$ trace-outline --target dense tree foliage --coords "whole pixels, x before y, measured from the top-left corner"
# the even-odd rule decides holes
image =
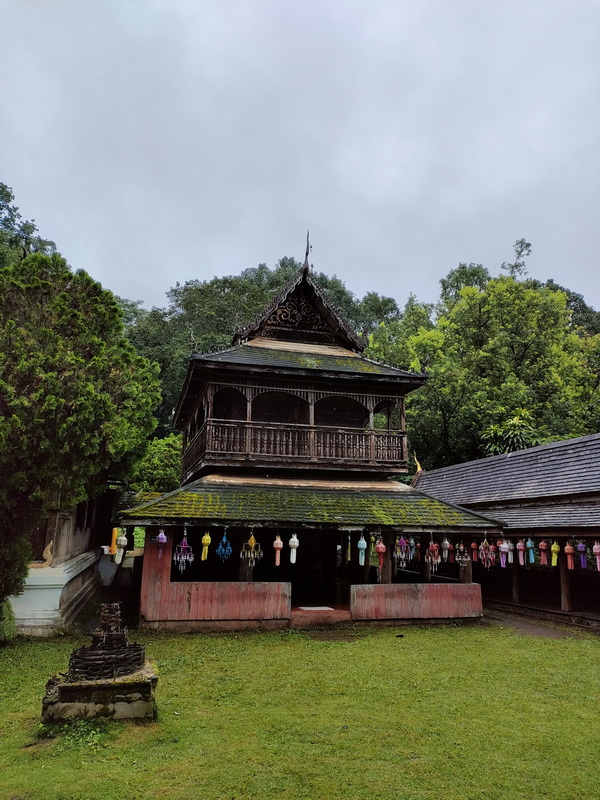
[[[152,412],[159,400],[156,368],[138,355],[124,336],[121,312],[113,295],[82,271],[73,272],[58,254],[46,255],[39,252],[28,255],[16,244],[0,269],[0,600],[21,589],[30,552],[25,539],[49,510],[60,507],[69,508],[103,483],[108,474],[119,478],[143,452],[155,424]]]
[[[368,354],[393,364],[428,371],[428,384],[408,397],[407,423],[410,441],[423,465],[432,468],[532,445],[547,440],[591,433],[600,429],[599,375],[600,337],[573,326],[567,295],[555,287],[550,288],[534,281],[516,279],[524,270],[509,270],[512,275],[489,279],[478,265],[462,265],[442,281],[442,300],[438,308],[440,316],[433,322],[428,309],[412,300],[398,322],[380,325],[371,335]],[[515,263],[522,262],[525,243],[516,255]]]
[[[163,438],[153,438],[144,457],[137,462],[128,481],[128,486],[135,491],[167,493],[179,488],[180,482],[182,447],[182,435],[172,434]]]

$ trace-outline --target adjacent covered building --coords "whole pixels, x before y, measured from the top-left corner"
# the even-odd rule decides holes
[[[486,597],[545,608],[600,613],[600,433],[547,444],[519,451],[421,473],[414,483],[418,488],[444,501],[455,503],[500,521],[504,527],[502,540],[511,544],[512,564],[502,568],[498,552],[493,566],[484,570],[478,562],[476,574]]]
[[[354,619],[469,617],[481,614],[480,587],[471,583],[467,563],[453,558],[463,540],[500,532],[497,522],[431,497],[394,479],[407,472],[408,457],[405,424],[405,396],[422,385],[427,376],[380,364],[363,356],[363,343],[328,302],[305,265],[297,277],[248,328],[236,334],[230,348],[212,354],[193,354],[175,415],[175,425],[185,433],[180,489],[127,510],[122,524],[147,527],[141,594],[141,621],[145,626],[189,629],[289,624],[293,609],[346,608]],[[436,571],[447,573],[443,582]]]

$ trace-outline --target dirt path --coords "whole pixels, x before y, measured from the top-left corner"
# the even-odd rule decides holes
[[[484,622],[502,627],[511,627],[516,629],[521,633],[528,636],[539,636],[548,638],[559,639],[578,637],[579,632],[560,627],[556,627],[551,623],[532,620],[531,618],[525,617],[493,611],[485,611],[483,618]]]

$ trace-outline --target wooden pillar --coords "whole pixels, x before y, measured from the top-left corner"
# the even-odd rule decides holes
[[[566,612],[570,612],[572,609],[571,598],[571,588],[569,571],[567,567],[567,559],[564,550],[564,543],[561,543],[561,550],[558,556],[558,561],[560,581],[560,589],[561,611]]]
[[[393,544],[393,534],[387,531],[382,533],[383,542],[386,546],[386,550],[384,554],[383,565],[381,572],[381,584],[392,584],[392,568],[393,558],[392,554]]]
[[[512,568],[512,603],[520,603],[519,582],[519,566],[518,555],[515,550],[514,557]]]
[[[309,407],[309,414],[308,453],[309,457],[314,458],[315,456],[315,426],[314,407],[316,398],[314,392],[310,392],[308,397]]]
[[[425,556],[431,537],[429,533],[423,533],[420,538],[420,566],[422,583],[431,583],[431,571],[430,566],[427,562]]]
[[[472,583],[472,563],[470,551],[468,553],[469,557],[467,561],[459,563],[459,583]]]

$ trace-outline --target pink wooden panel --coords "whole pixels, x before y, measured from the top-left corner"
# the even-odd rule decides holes
[[[148,543],[144,556],[140,612],[141,618],[148,621],[171,620],[222,620],[289,619],[291,615],[291,583],[252,582],[246,583],[222,582],[170,582],[170,555],[166,546],[159,562],[154,543]]]
[[[482,615],[481,589],[479,584],[365,584],[351,586],[351,617],[356,620],[379,619],[433,619],[478,617]]]

